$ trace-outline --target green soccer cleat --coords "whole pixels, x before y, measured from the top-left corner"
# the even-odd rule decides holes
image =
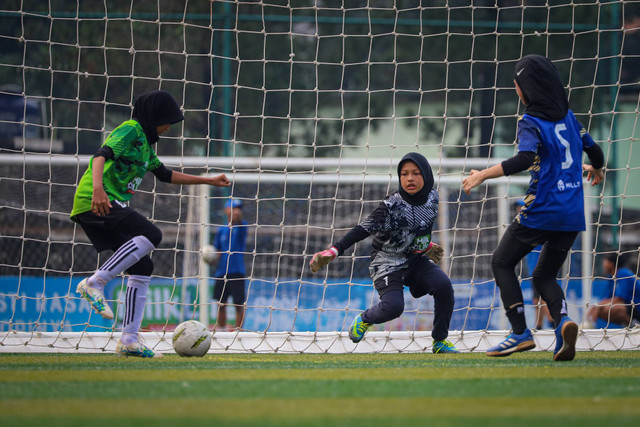
[[[460,351],[456,349],[454,345],[450,342],[447,340],[442,340],[440,341],[434,341],[433,345],[432,350],[434,354],[447,353],[455,354],[460,353]]]
[[[373,325],[368,323],[363,322],[360,313],[355,318],[349,330],[349,336],[352,342],[357,343],[363,339],[365,332]]]
[[[89,286],[88,279],[83,279],[78,285],[76,291],[84,298],[88,301],[92,309],[98,314],[107,319],[113,319],[114,315],[106,300],[103,289],[103,287],[97,288]]]
[[[145,345],[137,341],[131,344],[127,345],[123,344],[120,339],[116,347],[116,354],[119,356],[129,357],[130,356],[134,357],[147,358],[160,358],[164,356],[160,353],[156,352],[149,348]]]

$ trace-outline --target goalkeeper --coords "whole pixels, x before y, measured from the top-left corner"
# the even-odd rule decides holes
[[[374,324],[381,324],[400,316],[404,310],[404,286],[408,286],[413,297],[419,298],[427,294],[433,295],[435,308],[432,336],[434,341],[432,349],[434,353],[458,353],[457,349],[446,339],[454,306],[454,293],[450,279],[437,265],[443,254],[442,248],[431,241],[432,226],[438,213],[439,193],[433,188],[434,180],[431,168],[426,158],[418,153],[409,153],[403,157],[398,165],[399,190],[384,199],[368,217],[327,250],[315,254],[310,262],[311,272],[316,272],[356,243],[373,234],[374,238],[369,270],[380,299],[379,303],[356,316],[349,330],[350,339],[355,343],[360,342],[369,328]]]
[[[555,326],[556,343],[553,359],[557,361],[569,361],[574,359],[578,330],[578,325],[568,317],[565,296],[556,278],[579,232],[585,230],[584,200],[582,184],[582,171],[588,172],[587,179],[597,186],[603,179],[604,156],[601,150],[570,110],[562,81],[556,68],[547,58],[537,55],[526,55],[515,66],[514,79],[517,94],[525,106],[525,113],[518,123],[518,154],[512,158],[482,171],[473,170],[463,181],[463,190],[468,193],[487,179],[508,175],[529,169],[531,174],[530,184],[525,197],[525,204],[504,234],[493,254],[491,265],[507,316],[512,326],[512,332],[503,342],[487,350],[487,356],[507,356],[515,352],[530,350],[535,347],[532,334],[526,325],[522,292],[515,271],[516,264],[539,244],[543,245],[537,264],[532,273],[533,285],[547,304]],[[582,165],[582,151],[588,154],[591,165]]]
[[[142,95],[135,101],[132,119],[124,122],[113,131],[93,157],[76,190],[70,218],[81,226],[97,251],[114,250],[113,255],[90,277],[81,281],[76,290],[88,301],[92,308],[104,318],[113,319],[114,315],[105,299],[104,288],[108,282],[123,272],[128,272],[124,317],[121,338],[116,347],[116,354],[149,358],[162,356],[139,341],[138,333],[141,325],[146,299],[146,295],[153,269],[153,263],[149,256],[150,252],[158,246],[162,238],[161,230],[144,217],[127,205],[137,189],[147,171],[151,171],[160,181],[176,184],[207,184],[217,186],[231,185],[225,175],[210,177],[195,176],[169,170],[158,159],[152,147],[159,139],[159,135],[167,131],[171,125],[184,120],[181,110],[171,95],[163,91],[154,91]]]

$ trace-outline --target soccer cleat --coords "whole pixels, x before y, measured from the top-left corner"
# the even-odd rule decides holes
[[[116,354],[119,356],[131,357],[152,358],[160,358],[164,356],[160,353],[154,351],[138,341],[135,342],[128,345],[123,344],[121,340],[117,343],[116,350]]]
[[[113,319],[114,315],[106,300],[103,290],[103,287],[96,288],[89,286],[88,279],[83,279],[78,285],[76,290],[81,296],[87,300],[96,313],[107,319]]]
[[[574,359],[575,355],[575,348],[578,332],[578,325],[567,316],[564,316],[555,330],[556,340],[556,345],[553,358],[554,361],[570,361]]]
[[[434,341],[432,349],[433,353],[437,354],[444,353],[460,353],[460,351],[456,349],[454,345],[450,342],[447,340],[443,340],[439,341]]]
[[[349,336],[352,342],[356,343],[360,342],[363,338],[366,332],[373,324],[363,322],[360,313],[355,318],[349,330]]]
[[[533,349],[536,346],[530,329],[526,329],[522,334],[517,334],[511,333],[506,339],[496,346],[489,348],[486,352],[486,356],[497,357],[504,357],[516,352],[521,352]]]

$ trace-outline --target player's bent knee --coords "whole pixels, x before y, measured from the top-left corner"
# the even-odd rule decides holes
[[[145,256],[139,260],[136,264],[132,265],[128,270],[127,268],[127,273],[131,275],[150,276],[152,275],[154,267],[153,261],[151,260],[149,256]]]
[[[437,283],[433,287],[433,295],[438,296],[449,297],[453,299],[454,293],[451,281],[447,278],[446,280],[443,280]]]
[[[154,225],[148,229],[143,235],[155,246],[153,247],[157,247],[159,246],[161,241],[162,241],[162,232],[159,228]]]
[[[381,301],[381,308],[389,321],[398,317],[403,313],[404,309],[404,300],[394,300],[392,301]]]
[[[491,266],[493,273],[494,271],[494,276],[496,271],[500,271],[505,269],[509,269],[511,267],[508,262],[507,262],[503,259],[499,257],[494,253],[491,259]]]

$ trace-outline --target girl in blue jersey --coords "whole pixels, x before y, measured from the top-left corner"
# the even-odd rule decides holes
[[[487,179],[508,175],[530,169],[531,181],[525,197],[525,205],[507,230],[493,254],[492,269],[513,332],[502,342],[486,351],[488,356],[507,356],[515,352],[530,350],[535,347],[532,333],[526,326],[523,297],[515,270],[516,265],[537,245],[543,245],[538,262],[532,274],[533,284],[547,305],[555,323],[556,345],[553,356],[556,361],[574,360],[578,325],[567,316],[567,306],[564,293],[555,279],[578,233],[585,230],[585,224],[582,179],[583,170],[588,173],[587,180],[596,185],[602,181],[604,158],[602,151],[569,109],[563,85],[557,70],[550,60],[538,55],[527,55],[517,62],[514,73],[514,80],[519,98],[526,105],[525,113],[519,121],[517,133],[519,153],[512,158],[482,171],[473,170],[463,181],[463,190],[468,193]],[[591,165],[582,165],[582,151],[587,152]]]

